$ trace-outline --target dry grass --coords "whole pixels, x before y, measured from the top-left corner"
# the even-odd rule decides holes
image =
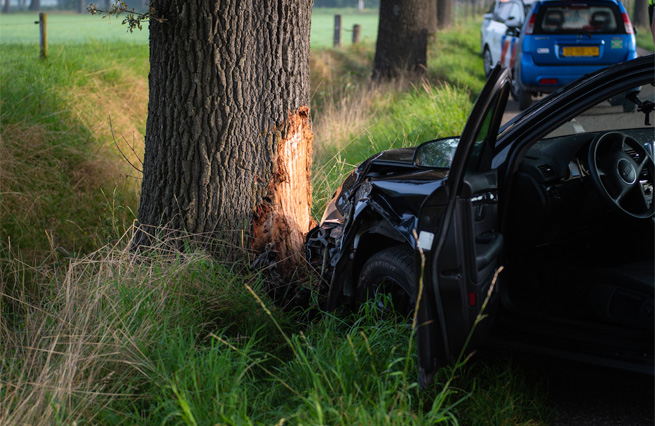
[[[147,380],[154,370],[145,354],[158,334],[158,330],[188,314],[183,303],[178,303],[199,291],[204,282],[194,278],[193,268],[210,258],[204,254],[175,252],[174,256],[152,255],[136,255],[127,249],[128,234],[117,246],[105,248],[86,257],[72,260],[65,266],[36,269],[14,258],[4,270],[6,279],[0,280],[0,337],[3,343],[0,353],[0,425],[37,425],[70,424],[82,420],[92,425],[97,412],[120,399],[132,400],[149,397],[139,393],[135,384]],[[224,288],[205,300],[208,305],[229,306]],[[7,282],[22,283],[27,276],[31,276],[38,286],[29,289],[5,288]]]

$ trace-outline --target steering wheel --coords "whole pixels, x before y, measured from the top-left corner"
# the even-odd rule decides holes
[[[611,132],[597,136],[591,143],[588,155],[589,170],[593,180],[603,196],[620,211],[634,218],[651,218],[655,212],[655,203],[653,199],[654,165],[652,158],[643,146],[635,140],[623,134],[616,132]],[[625,149],[630,149],[632,155],[627,153]]]

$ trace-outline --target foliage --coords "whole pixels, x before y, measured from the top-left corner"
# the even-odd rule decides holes
[[[109,8],[104,9],[100,9],[93,3],[88,6],[87,11],[92,15],[100,14],[104,18],[113,16],[118,18],[122,15],[124,16],[122,24],[127,26],[129,32],[133,32],[135,29],[142,30],[142,22],[154,20],[160,23],[165,22],[165,19],[157,15],[156,10],[151,6],[144,12],[138,12],[133,8],[130,9],[125,1],[114,1]]]

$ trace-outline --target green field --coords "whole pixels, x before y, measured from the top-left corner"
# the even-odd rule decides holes
[[[96,16],[54,12],[48,13],[47,24],[49,44],[76,43],[82,43],[95,40],[108,41],[117,41],[135,43],[148,43],[148,34],[147,27],[142,31],[136,31],[129,33],[119,19]],[[371,43],[376,42],[378,15],[376,10],[366,10],[361,13],[354,9],[335,10],[331,9],[314,9],[312,15],[311,44],[312,48],[331,47],[333,43],[334,21],[334,15],[338,13],[342,16],[342,45],[351,45],[352,29],[354,24],[359,24],[361,28],[361,41]],[[39,43],[39,26],[34,23],[39,19],[37,13],[17,13],[8,15],[0,14],[0,43]]]

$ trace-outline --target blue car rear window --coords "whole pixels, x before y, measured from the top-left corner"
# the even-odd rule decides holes
[[[596,33],[603,34],[613,34],[625,32],[622,27],[618,10],[610,5],[578,4],[572,3],[564,5],[552,5],[543,7],[540,11],[535,30],[535,34],[592,34]]]

